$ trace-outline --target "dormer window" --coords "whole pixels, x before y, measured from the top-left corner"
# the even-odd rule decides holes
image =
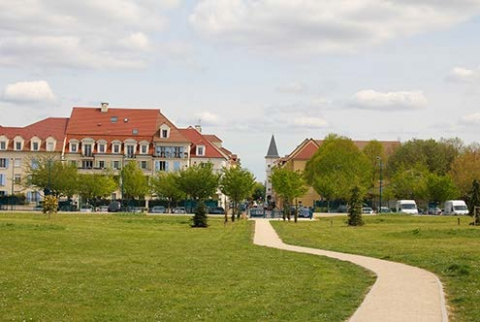
[[[205,146],[203,145],[198,145],[196,148],[196,155],[199,156],[204,156],[205,154]]]
[[[17,151],[21,151],[22,149],[22,142],[15,142],[15,150]]]
[[[39,149],[39,143],[37,142],[32,142],[32,151],[38,151]]]
[[[50,137],[46,139],[46,150],[50,152],[53,152],[55,150],[56,140],[52,137]]]
[[[6,145],[7,147],[6,141],[0,141],[0,150],[6,150]]]
[[[103,140],[99,140],[98,142],[97,140],[97,152],[100,153],[106,153],[107,145],[107,141]]]
[[[165,139],[169,138],[170,130],[170,128],[167,124],[163,124],[160,128],[160,137]]]

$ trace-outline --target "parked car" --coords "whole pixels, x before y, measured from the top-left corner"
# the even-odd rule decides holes
[[[151,208],[150,209],[149,213],[166,213],[166,208],[163,206],[155,206]]]
[[[362,214],[374,214],[374,212],[372,208],[370,207],[362,207]]]
[[[380,207],[380,213],[392,213],[391,209],[387,207]]]
[[[183,207],[177,207],[173,209],[172,213],[177,214],[185,214],[186,212],[185,208]]]
[[[209,207],[208,212],[210,214],[223,214],[221,215],[225,214],[225,209],[222,207]]]
[[[428,208],[427,214],[436,215],[440,215],[442,214],[442,210],[438,207],[432,207]]]
[[[103,206],[99,206],[97,209],[98,212],[108,212],[108,209],[109,207],[105,205],[101,205]]]
[[[301,207],[303,208],[300,208],[298,213],[298,217],[308,218],[312,218],[313,216],[313,212],[310,208],[306,207]]]
[[[108,208],[108,212],[118,212],[122,210],[122,207],[120,202],[118,201],[113,201],[109,204]]]
[[[80,212],[87,212],[89,213],[93,211],[93,206],[89,204],[85,204],[80,207]]]

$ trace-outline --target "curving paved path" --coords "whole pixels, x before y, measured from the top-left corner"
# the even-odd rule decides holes
[[[425,270],[403,264],[367,257],[311,248],[284,244],[267,219],[255,219],[255,227],[254,244],[291,251],[325,256],[354,263],[374,272],[377,276],[377,280],[359,308],[349,320],[349,322],[447,322],[448,318],[442,285],[436,275]]]

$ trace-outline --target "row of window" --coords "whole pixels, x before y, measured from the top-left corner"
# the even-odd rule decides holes
[[[0,174],[0,186],[6,186],[7,176],[6,174]],[[16,185],[21,184],[21,175],[19,174],[14,174],[14,182]]]
[[[0,168],[9,168],[10,160],[11,159],[5,158],[0,158]],[[17,168],[21,167],[22,161],[22,159],[20,158],[16,158],[12,160],[14,161],[14,167]]]
[[[155,155],[158,156],[168,158],[186,158],[189,156],[186,152],[184,147],[178,146],[157,146],[155,149]],[[95,147],[95,143],[82,143],[80,148],[78,143],[74,143],[70,142],[69,149],[70,153],[77,153],[81,150],[81,153],[85,156],[89,157],[93,156],[93,152]],[[124,151],[125,155],[130,156],[135,156],[137,147],[136,144],[124,144]],[[97,143],[97,153],[107,153],[107,143]],[[111,149],[112,153],[117,154],[122,153],[121,144],[113,143]],[[149,150],[149,144],[140,144],[140,154],[148,154]],[[199,148],[200,154],[197,153],[197,155],[204,155],[204,147]]]
[[[121,161],[111,161],[107,167],[107,161],[96,161],[95,163],[91,160],[82,160],[80,169],[106,169],[109,165],[112,169],[121,170]],[[154,161],[154,167],[155,171],[169,171],[170,167],[173,171],[177,171],[181,169],[181,162],[177,161],[170,162],[166,161]],[[138,163],[140,168],[146,170],[150,170],[150,161],[141,161]],[[79,164],[75,161],[71,161],[73,165],[77,166]]]
[[[37,141],[32,141],[30,144],[30,151],[40,151],[41,142]],[[16,151],[22,151],[24,148],[24,142],[22,141],[15,141],[13,147],[15,152]],[[47,151],[51,152],[55,150],[55,142],[51,141],[46,143],[46,151]],[[4,140],[3,140],[1,141],[0,142],[0,150],[2,151],[6,151],[8,143]]]

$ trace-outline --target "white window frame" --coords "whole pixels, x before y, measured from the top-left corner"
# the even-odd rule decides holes
[[[196,155],[199,156],[205,156],[206,149],[205,145],[197,145],[196,148]]]

